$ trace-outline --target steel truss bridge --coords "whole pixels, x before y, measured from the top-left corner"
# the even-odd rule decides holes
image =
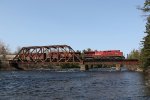
[[[101,64],[110,65],[114,64],[117,65],[137,65],[139,64],[138,60],[134,59],[128,60],[127,59],[123,60],[108,60],[90,61],[84,61],[84,59],[82,57],[80,52],[75,52],[70,46],[66,45],[52,45],[48,46],[39,46],[23,47],[19,52],[13,59],[13,60],[9,62],[13,65],[14,65],[18,67],[24,65],[24,67],[28,65],[39,64],[53,64],[57,65],[70,63],[71,64],[80,64],[83,68],[83,65],[97,65]]]

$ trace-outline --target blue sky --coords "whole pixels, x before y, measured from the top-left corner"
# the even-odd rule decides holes
[[[130,52],[133,49],[138,49],[140,46],[140,42],[144,36],[145,24],[144,18],[141,11],[137,10],[137,6],[143,5],[144,0],[0,0],[0,40],[8,44],[11,51],[15,51],[18,46],[29,46],[42,45],[65,44],[70,45],[73,49],[77,50],[81,50],[89,48],[100,50],[107,50],[118,49],[122,51],[126,54]]]

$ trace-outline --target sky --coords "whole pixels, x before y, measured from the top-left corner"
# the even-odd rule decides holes
[[[27,46],[32,46],[55,45],[59,45],[64,44],[69,45],[75,50],[81,50],[85,49],[90,48],[94,50],[119,50],[123,51],[125,55],[134,49],[138,49],[141,45],[140,44],[144,35],[145,25],[145,19],[142,12],[137,9],[138,6],[142,6],[145,0],[0,0],[0,41],[2,41],[9,45],[10,51],[14,52],[18,46],[22,47]]]

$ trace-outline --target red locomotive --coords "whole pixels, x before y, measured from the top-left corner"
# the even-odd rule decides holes
[[[88,51],[84,52],[84,59],[124,59],[123,52],[122,52],[119,50],[109,50],[105,51]]]

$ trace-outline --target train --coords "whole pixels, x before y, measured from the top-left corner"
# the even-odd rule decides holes
[[[45,53],[47,52],[39,53],[40,52],[27,53],[29,52],[24,53],[20,53],[18,56],[19,59],[23,61],[48,61],[52,60],[55,61],[59,60],[60,61],[61,59],[62,63],[64,61],[65,63],[65,60],[71,61],[73,59],[82,59],[84,61],[105,60],[121,60],[126,58],[123,56],[123,52],[122,52],[119,50],[106,50],[104,51],[85,51],[81,53],[82,52],[56,52],[58,51],[49,52]]]
[[[92,59],[101,59],[99,60],[108,59],[112,59],[110,60],[115,59],[116,60],[117,59],[121,60],[126,58],[123,56],[123,52],[122,52],[119,50],[106,50],[104,51],[85,51],[84,54],[84,58],[85,60]]]

